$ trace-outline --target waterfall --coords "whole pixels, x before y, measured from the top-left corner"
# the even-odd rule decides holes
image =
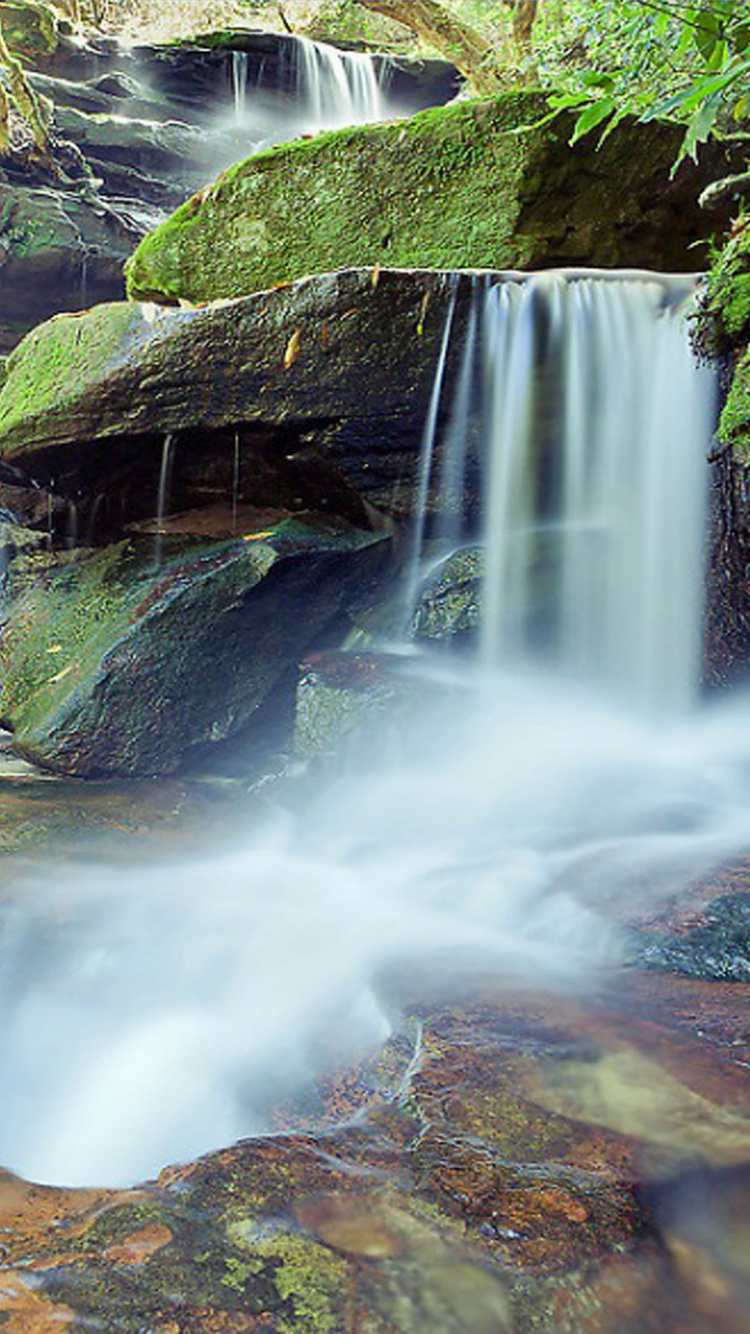
[[[296,44],[297,62],[297,90],[299,100],[311,129],[329,129],[381,120],[385,114],[384,100],[375,65],[371,57],[367,54],[344,52],[322,43],[300,38]]]
[[[461,279],[449,289],[423,448],[416,552],[425,552],[432,530],[445,551],[466,529],[455,503],[467,462],[483,470],[484,614],[481,653],[487,672],[408,659],[406,694],[384,757],[360,738],[358,758],[320,781],[299,807],[288,789],[213,850],[126,868],[122,861],[29,867],[5,906],[0,949],[0,1162],[33,1180],[82,1185],[131,1182],[245,1135],[274,1130],[274,1108],[308,1088],[316,1077],[382,1045],[400,1000],[389,993],[389,977],[408,978],[417,996],[423,966],[429,991],[455,967],[464,987],[472,964],[510,986],[587,988],[603,963],[614,1005],[621,941],[608,905],[629,903],[637,893],[654,908],[750,842],[748,702],[734,698],[711,710],[679,713],[693,692],[700,631],[706,452],[714,408],[713,378],[695,366],[685,325],[694,279],[570,273]],[[166,511],[172,441],[163,450],[156,532]],[[233,498],[241,462],[235,439]],[[427,682],[420,698],[414,688],[421,669]]]
[[[705,528],[706,460],[715,414],[715,376],[697,366],[690,346],[687,317],[696,288],[695,278],[662,278],[655,274],[554,273],[504,276],[482,298],[481,325],[484,438],[483,531],[486,570],[482,606],[481,656],[486,667],[539,663],[572,680],[588,680],[626,698],[657,708],[685,709],[696,691],[701,643],[703,551],[697,535]],[[459,529],[458,502],[467,449],[470,383],[479,352],[474,287],[451,417],[442,444],[441,488],[434,531],[445,547],[455,546]],[[420,537],[425,532],[427,495],[421,487],[414,526]],[[435,381],[443,384],[446,354],[443,346]],[[432,423],[430,468],[437,447]]]
[[[291,38],[282,65],[276,97],[262,90],[262,67],[251,77],[251,56],[245,51],[231,51],[227,69],[231,100],[228,108],[230,125],[233,130],[252,133],[256,145],[308,133],[383,120],[389,112],[386,93],[392,67],[387,59],[376,60],[368,54],[341,51],[332,46],[300,37]]]

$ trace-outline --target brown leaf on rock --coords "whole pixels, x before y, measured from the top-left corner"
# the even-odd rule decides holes
[[[403,1253],[403,1245],[399,1237],[377,1217],[373,1200],[349,1195],[328,1194],[299,1201],[294,1208],[300,1223],[328,1245],[340,1251],[373,1259],[382,1259],[395,1257]]]
[[[301,335],[298,328],[291,337],[287,345],[283,361],[284,369],[290,369],[299,355],[301,343]]]

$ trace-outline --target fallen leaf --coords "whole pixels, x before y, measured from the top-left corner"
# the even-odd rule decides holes
[[[71,664],[49,679],[48,684],[55,684],[59,682],[73,670],[72,664]]]
[[[284,369],[290,369],[299,355],[301,342],[300,330],[298,328],[291,337],[287,345],[283,361]]]
[[[372,270],[371,279],[373,289],[377,288],[379,283],[382,266],[378,261]]]

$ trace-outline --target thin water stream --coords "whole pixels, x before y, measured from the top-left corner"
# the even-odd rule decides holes
[[[395,1022],[384,977],[395,964],[413,971],[439,957],[441,972],[491,971],[507,986],[616,991],[627,940],[612,918],[612,902],[666,898],[750,841],[750,703],[736,698],[700,712],[692,707],[700,626],[705,474],[713,408],[713,384],[692,362],[681,306],[694,284],[620,275],[615,280],[548,278],[481,288],[460,356],[456,404],[470,403],[469,381],[484,380],[486,562],[483,661],[405,660],[405,671],[423,680],[425,704],[349,761],[304,803],[281,791],[258,830],[203,855],[148,869],[90,865],[27,875],[7,910],[0,942],[0,1158],[33,1180],[71,1184],[131,1182],[243,1136],[268,1131],[274,1105],[312,1082],[326,1062],[351,1060],[380,1046]],[[428,428],[429,457],[443,442]],[[453,491],[458,464],[442,468]],[[444,365],[437,367],[436,402],[443,390]]]

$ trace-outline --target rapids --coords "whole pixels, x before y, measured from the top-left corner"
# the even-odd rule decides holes
[[[31,1180],[73,1185],[130,1183],[238,1138],[270,1131],[274,1106],[306,1088],[324,1070],[377,1050],[398,1020],[387,978],[396,970],[436,969],[445,979],[487,969],[513,985],[615,990],[631,944],[620,922],[635,903],[660,903],[750,841],[750,717],[741,697],[697,707],[706,462],[714,408],[713,377],[694,365],[684,317],[695,282],[643,275],[510,277],[490,291],[479,280],[450,409],[438,416],[451,328],[446,329],[421,466],[423,504],[433,470],[455,491],[472,419],[482,418],[486,571],[481,654],[436,660],[403,647],[403,675],[424,681],[425,708],[341,755],[341,763],[300,800],[293,787],[278,786],[258,827],[221,848],[149,867],[86,864],[30,868],[15,887],[0,933],[0,1159]],[[434,559],[420,512],[408,575],[416,596],[422,564]],[[441,552],[456,544],[451,505],[435,540]]]

